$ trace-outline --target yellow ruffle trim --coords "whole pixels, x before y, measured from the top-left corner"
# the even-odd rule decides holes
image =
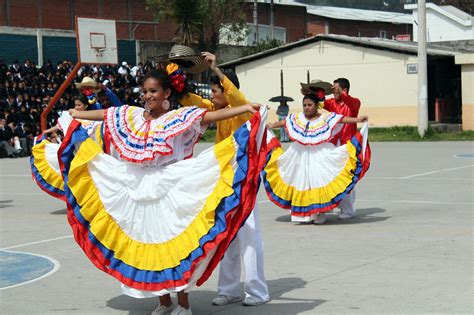
[[[266,178],[271,187],[273,193],[282,199],[291,201],[292,206],[305,207],[314,204],[324,204],[329,202],[336,196],[345,191],[352,181],[353,175],[353,171],[355,170],[357,161],[356,150],[352,143],[348,142],[347,147],[348,155],[349,157],[343,169],[331,182],[324,186],[304,191],[299,190],[295,187],[287,184],[283,179],[280,174],[277,160],[284,152],[282,148],[278,148],[273,152],[269,162],[265,168],[266,174]]]
[[[50,142],[44,139],[42,142],[32,147],[32,154],[34,158],[34,165],[38,171],[41,177],[49,184],[57,189],[64,190],[64,184],[63,179],[60,173],[58,173],[51,167],[46,158],[45,149],[46,144],[50,144]]]
[[[99,241],[108,249],[114,251],[114,257],[137,269],[158,271],[178,266],[181,260],[185,259],[194,250],[199,247],[199,239],[206,234],[214,225],[215,210],[223,198],[227,197],[233,193],[232,185],[234,177],[232,162],[236,152],[233,138],[229,138],[215,146],[215,153],[221,169],[221,176],[217,182],[215,188],[194,220],[181,234],[166,242],[154,244],[143,243],[132,239],[122,231],[120,227],[106,211],[99,197],[99,193],[88,171],[87,163],[101,152],[100,147],[93,141],[89,139],[82,143],[71,164],[68,184],[72,192],[81,208],[80,212],[90,224],[90,230]]]

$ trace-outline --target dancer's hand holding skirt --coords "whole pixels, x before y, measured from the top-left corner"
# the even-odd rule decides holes
[[[41,189],[50,195],[59,199],[65,200],[64,183],[60,171],[58,157],[59,144],[50,142],[43,133],[35,138],[34,146],[32,148],[32,154],[30,158],[30,165],[33,179]],[[80,120],[81,125],[91,137],[102,146],[102,140],[103,126],[101,122],[95,121]],[[58,118],[57,125],[60,131],[62,131],[65,135],[73,119],[68,112],[63,112],[61,116]]]

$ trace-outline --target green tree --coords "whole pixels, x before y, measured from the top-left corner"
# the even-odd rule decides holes
[[[153,12],[159,21],[173,21],[178,26],[178,30],[177,34],[179,43],[190,46],[198,46],[200,50],[208,50],[212,52],[216,51],[221,35],[220,30],[224,25],[233,30],[232,34],[227,34],[227,36],[234,34],[241,37],[241,30],[246,27],[244,10],[242,1],[238,0],[147,0],[147,8]]]
[[[282,42],[275,39],[271,40],[268,40],[262,41],[258,44],[254,46],[246,46],[242,53],[242,57],[258,53],[267,50],[281,46],[283,44]]]
[[[147,9],[154,11],[155,16],[158,21],[173,21],[178,27],[177,31],[178,43],[184,45],[191,46],[199,41],[200,33],[202,29],[204,17],[203,12],[201,8],[200,1],[192,0],[174,0],[170,1],[166,0],[147,0]]]
[[[224,25],[231,31],[223,35],[236,41],[241,40],[242,30],[246,30],[246,22],[244,10],[244,3],[239,0],[201,0],[204,15],[203,32],[203,39],[201,49],[206,49],[212,52],[217,50],[218,45],[222,35],[220,31]]]

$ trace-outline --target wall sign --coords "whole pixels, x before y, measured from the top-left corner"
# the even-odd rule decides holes
[[[407,64],[407,74],[417,74],[418,72],[418,64],[416,63],[414,64]]]

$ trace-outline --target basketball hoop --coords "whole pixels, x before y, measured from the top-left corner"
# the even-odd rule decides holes
[[[96,57],[99,58],[100,58],[104,55],[102,54],[108,49],[104,48],[94,48]]]
[[[47,127],[47,118],[49,113],[57,102],[66,89],[68,87],[83,64],[91,64],[100,65],[106,64],[113,65],[118,63],[118,52],[116,28],[116,24],[115,20],[76,17],[76,39],[78,62],[69,74],[67,78],[62,84],[51,100],[48,105],[41,114],[41,129],[44,131]]]
[[[77,42],[78,50],[78,56],[82,64],[118,64],[116,22],[113,20],[76,17],[76,23]]]

